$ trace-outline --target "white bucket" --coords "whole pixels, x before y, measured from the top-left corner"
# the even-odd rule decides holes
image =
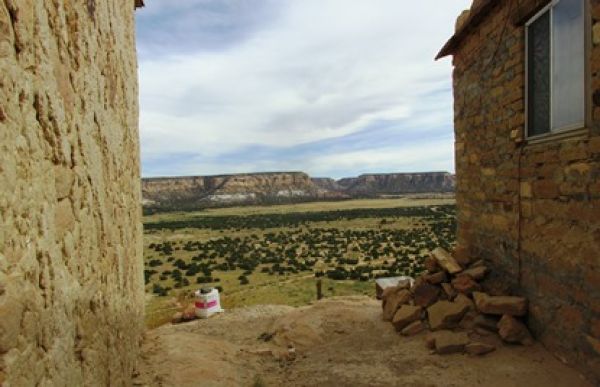
[[[220,299],[218,289],[213,288],[208,292],[203,293],[200,289],[195,292],[195,310],[197,317],[205,319],[216,313],[224,312],[220,305]]]

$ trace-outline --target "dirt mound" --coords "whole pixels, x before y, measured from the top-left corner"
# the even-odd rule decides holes
[[[138,385],[159,386],[247,386],[254,385],[277,386],[380,386],[407,385],[411,386],[462,385],[510,386],[515,385],[544,386],[589,386],[575,371],[558,361],[538,344],[528,347],[505,346],[498,348],[493,357],[474,358],[463,355],[433,356],[425,345],[425,333],[405,338],[397,333],[392,325],[382,320],[381,306],[377,300],[364,297],[346,297],[322,300],[309,307],[295,308],[284,306],[260,306],[233,310],[206,320],[200,320],[184,324],[164,326],[148,332],[144,345],[144,357],[136,380]]]

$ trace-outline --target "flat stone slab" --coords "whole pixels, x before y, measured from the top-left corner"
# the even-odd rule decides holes
[[[474,291],[473,296],[477,309],[482,313],[487,314],[500,315],[523,316],[527,313],[527,301],[524,297],[506,296],[490,296],[484,293]]]
[[[461,266],[457,262],[448,251],[440,247],[438,247],[431,252],[432,257],[437,261],[438,265],[450,274],[457,274],[463,270]]]
[[[455,353],[461,353],[465,351],[465,346],[469,344],[470,341],[467,333],[463,332],[457,333],[450,331],[439,331],[434,333],[435,344],[434,344],[436,352],[441,355]]]

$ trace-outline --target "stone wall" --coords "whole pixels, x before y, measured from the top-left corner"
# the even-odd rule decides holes
[[[498,3],[462,41],[454,53],[454,83],[458,224],[458,252],[463,255],[487,260],[498,276],[490,282],[490,287],[501,285],[530,299],[529,325],[539,340],[559,356],[580,369],[600,382],[600,106],[600,22],[600,0],[589,0],[590,15],[589,93],[591,116],[587,128],[563,138],[555,137],[536,143],[524,139],[525,119],[525,29],[517,20],[517,11],[539,1],[507,0]]]
[[[2,0],[0,4],[0,383],[8,386],[49,385],[80,386],[130,384],[137,356],[143,318],[143,290],[140,209],[137,84],[133,1],[97,0],[76,1]]]

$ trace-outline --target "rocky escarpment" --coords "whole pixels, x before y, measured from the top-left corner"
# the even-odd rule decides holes
[[[358,177],[340,179],[337,183],[344,191],[353,196],[370,196],[390,194],[422,193],[425,192],[453,192],[455,187],[455,176],[447,172],[427,172],[425,173],[402,173],[380,174],[366,174]]]
[[[265,173],[207,176],[148,178],[142,180],[142,190],[145,208],[149,211],[172,210],[185,210],[243,204],[272,204],[324,200],[339,200],[357,197],[376,197],[382,195],[437,192],[452,192],[454,188],[454,176],[444,172],[410,174],[364,175],[359,177],[336,180],[329,178],[312,178],[302,172],[271,172]]]
[[[321,188],[313,182],[307,174],[300,172],[272,172],[266,173],[227,175],[143,179],[142,186],[144,205],[147,209],[180,210],[210,207],[215,207],[236,204],[270,204],[296,202],[325,199],[340,199],[345,197],[342,193]]]

